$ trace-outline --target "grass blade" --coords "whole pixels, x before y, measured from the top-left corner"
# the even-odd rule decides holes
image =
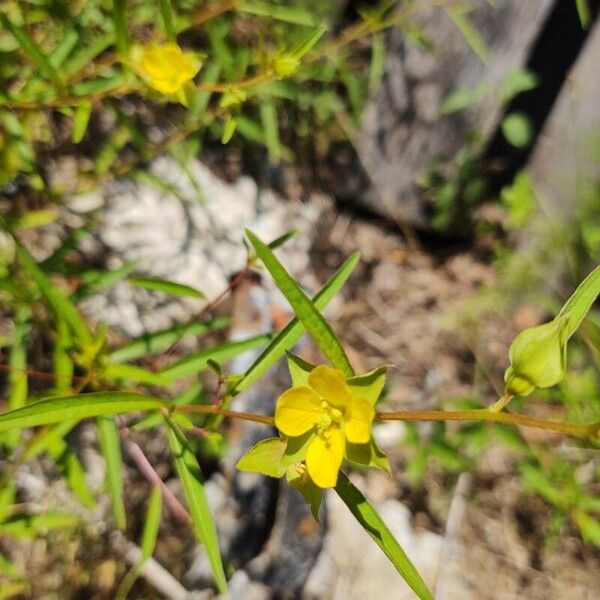
[[[383,551],[410,587],[421,600],[433,600],[433,596],[415,567],[374,508],[344,474],[340,472],[335,490],[360,524]]]
[[[114,419],[106,417],[99,417],[96,422],[97,424],[100,446],[105,460],[106,468],[106,480],[114,517],[118,528],[122,530],[126,529],[126,514],[124,502],[123,483],[123,465],[120,438]]]
[[[187,356],[158,372],[165,376],[174,379],[195,374],[207,368],[209,360],[220,362],[228,361],[244,351],[249,350],[267,343],[271,340],[271,334],[263,334],[239,341],[227,342],[206,350]]]
[[[295,345],[305,332],[304,326],[298,318],[294,318],[284,329],[280,331],[263,352],[248,369],[241,379],[236,382],[228,392],[230,394],[236,394],[245,390],[257,380],[290,349]],[[338,292],[347,280],[360,260],[360,255],[358,251],[349,257],[316,295],[313,300],[315,307],[320,310],[324,309],[331,300]]]
[[[285,269],[268,246],[261,241],[250,231],[246,229],[246,234],[251,242],[258,256],[272,276],[277,285],[292,307],[296,315],[306,328],[316,343],[333,365],[347,376],[354,376],[354,371],[342,346],[330,326],[313,303]]]
[[[69,420],[79,420],[92,417],[163,408],[169,408],[165,402],[155,397],[127,392],[96,392],[92,393],[55,397],[49,398],[31,403],[21,408],[0,413],[0,432],[16,428],[30,427]]]
[[[36,283],[40,291],[57,316],[63,319],[67,322],[82,345],[88,344],[92,342],[92,335],[84,319],[77,309],[73,304],[59,289],[54,286],[26,249],[19,245],[16,245],[16,253],[20,263]]]
[[[179,325],[151,334],[147,334],[135,339],[124,346],[113,351],[107,355],[113,363],[118,362],[134,360],[160,351],[170,346],[174,343],[188,336],[199,336],[207,332],[221,329],[228,325],[230,319],[221,317],[205,323],[194,323]]]
[[[169,442],[174,459],[176,470],[183,487],[192,518],[194,532],[199,540],[203,543],[210,562],[218,591],[222,594],[227,593],[227,584],[219,549],[216,529],[202,481],[200,467],[194,454],[189,448],[185,439],[175,427],[171,421],[167,420],[167,431]]]

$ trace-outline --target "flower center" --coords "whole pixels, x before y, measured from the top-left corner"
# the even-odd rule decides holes
[[[319,436],[326,440],[330,437],[330,429],[333,427],[340,427],[343,420],[343,414],[339,409],[331,405],[328,401],[323,399],[321,402],[321,410],[322,410],[317,427]]]

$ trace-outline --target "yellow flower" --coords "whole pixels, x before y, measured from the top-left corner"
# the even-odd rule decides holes
[[[375,412],[373,407],[368,400],[353,394],[342,372],[324,365],[314,368],[308,375],[307,386],[296,386],[286,391],[278,398],[275,413],[275,426],[287,437],[297,437],[311,432],[312,436],[307,448],[305,460],[308,473],[315,484],[322,488],[328,488],[336,485],[339,470],[346,452],[346,443],[359,444],[368,444],[371,439],[371,430]]]
[[[192,80],[201,67],[201,57],[195,53],[185,52],[176,44],[170,42],[162,44],[151,44],[143,47],[137,46],[133,48],[131,53],[132,67],[147,84],[154,89],[166,95],[176,95],[188,81]]]

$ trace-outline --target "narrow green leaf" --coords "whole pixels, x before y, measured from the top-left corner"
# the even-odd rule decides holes
[[[160,387],[166,387],[171,383],[171,379],[162,374],[150,371],[141,367],[135,365],[116,363],[106,365],[103,372],[103,377],[107,379],[130,381]]]
[[[228,325],[229,319],[225,317],[220,317],[211,321],[203,323],[191,323],[182,325],[178,325],[155,333],[147,334],[133,340],[124,346],[113,351],[108,354],[108,358],[113,362],[129,361],[161,351],[176,342],[183,339],[187,336],[199,336],[205,333],[221,329]]]
[[[105,415],[112,415],[135,411],[150,410],[169,407],[165,402],[155,397],[127,392],[96,392],[92,393],[82,394],[49,398],[31,403],[18,409],[0,413],[0,432],[16,428],[30,427],[69,420],[76,420]]]
[[[155,291],[159,291],[169,295],[173,295],[183,297],[192,297],[200,299],[204,299],[205,295],[200,291],[190,286],[158,278],[150,277],[135,277],[128,280],[133,285]]]
[[[347,376],[354,376],[354,371],[342,346],[330,326],[313,303],[280,263],[270,248],[262,242],[250,231],[246,229],[246,234],[254,247],[257,254],[273,277],[277,285],[292,307],[296,315],[304,325],[319,347],[335,367],[342,371]]]
[[[279,134],[279,126],[275,104],[271,99],[265,98],[260,102],[260,112],[261,122],[263,129],[265,142],[271,162],[276,162],[281,156],[281,148]]]
[[[88,508],[93,509],[96,505],[95,500],[87,484],[84,468],[75,453],[67,448],[65,443],[65,448],[57,464],[63,472],[67,482],[82,504]]]
[[[53,285],[26,249],[17,244],[15,248],[19,261],[35,282],[42,294],[50,305],[57,317],[64,319],[72,329],[79,342],[83,345],[92,342],[92,336],[83,318],[77,309],[64,294]]]
[[[183,488],[191,514],[194,532],[196,536],[203,544],[210,562],[217,589],[222,594],[227,593],[227,583],[218,544],[217,532],[207,499],[206,493],[203,486],[200,467],[194,454],[189,448],[185,439],[172,423],[167,419],[167,433],[177,472]]]
[[[161,520],[162,512],[162,491],[160,485],[153,485],[151,493],[148,502],[140,546],[142,551],[142,556],[145,561],[152,556],[155,547]]]
[[[230,113],[227,118],[223,126],[221,137],[221,144],[227,144],[231,140],[235,132],[237,125],[237,119],[234,115]]]
[[[160,10],[164,29],[166,36],[169,41],[175,41],[176,37],[176,34],[173,23],[173,17],[171,5],[170,0],[160,0]]]
[[[66,78],[71,78],[93,61],[95,57],[103,52],[113,43],[115,38],[113,33],[95,35],[86,41],[87,43],[79,48],[75,54],[62,66],[61,71]]]
[[[77,107],[74,116],[72,138],[72,142],[76,144],[80,143],[84,136],[87,128],[92,111],[92,103],[88,100],[83,100]]]
[[[6,13],[0,11],[0,25],[9,30],[18,42],[23,50],[36,65],[42,73],[51,80],[59,88],[63,88],[63,83],[59,73],[48,59],[46,54],[30,36],[21,28],[10,21]]]
[[[118,50],[124,57],[127,53],[129,48],[129,37],[127,29],[127,19],[126,15],[127,9],[127,0],[112,0],[112,16]]]
[[[59,529],[73,527],[79,523],[80,519],[78,515],[72,513],[50,512],[52,513],[32,514],[18,515],[0,524],[0,535],[5,535],[28,539],[33,538],[42,533],[54,529]]]
[[[589,2],[589,0],[576,0],[576,5],[577,11],[581,25],[583,29],[588,29],[591,23],[591,12]]]
[[[11,370],[9,374],[9,386],[8,405],[9,409],[14,410],[20,408],[26,404],[28,394],[27,361],[27,338],[30,328],[30,310],[26,307],[19,307],[16,312],[15,319],[15,325],[12,337],[12,344],[9,357],[9,366]],[[17,444],[19,437],[19,431],[14,431],[7,435],[5,440],[8,446],[12,448]]]
[[[434,600],[433,596],[415,567],[374,508],[344,474],[340,472],[335,490],[359,523],[383,551],[410,587],[421,600]]]
[[[192,375],[207,369],[209,359],[220,362],[229,360],[241,353],[265,344],[271,340],[271,334],[263,334],[240,341],[227,342],[206,350],[201,351],[187,356],[163,369],[158,373],[173,379]]]
[[[118,528],[122,530],[126,529],[126,514],[124,501],[123,484],[123,465],[120,438],[117,427],[113,419],[108,417],[99,417],[96,422],[97,423],[100,446],[105,460],[106,468],[106,482],[110,498],[114,517]]]
[[[305,332],[304,324],[297,318],[295,318],[279,332],[269,345],[248,369],[241,379],[234,383],[226,393],[233,395],[241,392],[249,387],[257,380],[291,348],[295,345]],[[316,295],[313,300],[315,307],[320,310],[324,309],[331,300],[338,292],[350,276],[360,259],[360,253],[354,253],[349,257]]]
[[[459,30],[467,43],[483,62],[487,62],[489,53],[486,43],[481,37],[477,30],[473,25],[467,15],[469,11],[468,5],[465,3],[449,7],[447,12],[454,24]]]
[[[372,45],[371,52],[371,59],[369,71],[369,78],[368,89],[371,94],[377,90],[382,80],[385,70],[385,36],[381,33],[372,35],[371,41]]]
[[[566,336],[570,338],[578,328],[590,309],[596,299],[600,293],[600,266],[598,266],[584,279],[564,305],[557,316],[568,315],[568,319],[566,327]]]
[[[70,29],[66,33],[58,45],[51,53],[49,57],[49,61],[55,69],[60,69],[67,58],[76,45],[79,38],[78,32],[74,29]]]
[[[293,229],[271,241],[268,245],[272,250],[276,249],[284,245],[288,241],[298,235],[298,230]]]
[[[71,296],[72,302],[78,302],[82,299],[103,290],[111,287],[131,274],[137,266],[137,261],[129,261],[114,270],[88,270],[83,273],[81,277],[81,285]]]
[[[56,337],[53,349],[53,371],[55,378],[55,382],[54,386],[58,393],[68,393],[71,389],[74,370],[74,364],[70,354],[73,342],[70,330],[65,320],[58,318],[56,321]]]
[[[299,44],[292,50],[291,54],[298,60],[305,56],[317,43],[326,32],[327,28],[325,25],[321,25],[309,35]]]
[[[273,19],[298,25],[309,26],[316,26],[318,23],[315,17],[310,11],[299,6],[285,6],[272,3],[246,0],[236,9],[240,12]]]

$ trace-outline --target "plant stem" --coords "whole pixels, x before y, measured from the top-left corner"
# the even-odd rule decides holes
[[[235,411],[223,408],[217,405],[179,405],[173,409],[173,413],[190,413],[213,414],[220,415],[225,417],[236,418],[251,421],[262,424],[272,426],[274,422],[273,417],[259,414]]]
[[[488,409],[479,409],[477,410],[455,411],[416,411],[382,412],[376,413],[375,420],[382,421],[390,420],[411,421],[486,421],[504,423],[554,431],[580,437],[597,436],[600,430],[600,423],[584,424],[579,424],[551,421],[529,416],[504,412],[498,412]]]

